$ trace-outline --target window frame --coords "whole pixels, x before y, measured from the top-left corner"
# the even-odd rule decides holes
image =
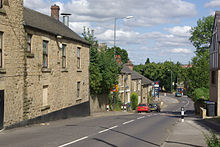
[[[77,84],[77,90],[76,95],[77,93],[77,98],[80,98],[80,81],[78,81]]]
[[[3,68],[3,32],[0,32],[0,68]]]
[[[77,47],[77,69],[80,69],[81,67],[81,61],[80,57],[81,49],[80,47]]]
[[[25,51],[30,52],[31,52],[31,49],[32,45],[31,47],[32,39],[32,35],[31,34],[27,34],[27,50]],[[29,38],[29,36],[30,36],[30,37]]]
[[[66,68],[66,49],[67,45],[66,44],[62,44],[62,68]]]
[[[48,45],[49,41],[45,40],[43,40],[43,68],[48,68]],[[45,53],[44,47],[44,43],[46,43],[46,51]],[[46,65],[44,64],[45,62],[45,57],[46,59]]]

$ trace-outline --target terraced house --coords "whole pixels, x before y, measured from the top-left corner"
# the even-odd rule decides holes
[[[51,17],[27,8],[23,7],[23,0],[0,0],[0,128],[13,126],[21,122],[29,122],[49,120],[69,117],[75,115],[89,115],[90,111],[89,106],[89,59],[90,45],[83,39],[68,27],[68,23],[64,24],[59,21],[59,7],[55,5],[51,6]]]
[[[120,98],[123,103],[130,103],[131,101],[130,97],[133,92],[135,92],[138,96],[138,103],[148,103],[150,94],[150,92],[152,92],[153,85],[153,81],[152,81],[133,70],[133,64],[129,61],[128,63],[124,64],[118,79],[119,90],[119,94]]]

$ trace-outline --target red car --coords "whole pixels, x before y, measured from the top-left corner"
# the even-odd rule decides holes
[[[140,104],[137,106],[137,109],[138,113],[143,112],[150,112],[151,111],[147,104],[142,104],[144,103]]]

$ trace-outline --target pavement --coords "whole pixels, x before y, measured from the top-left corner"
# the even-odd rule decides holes
[[[194,117],[185,119],[184,122],[181,122],[181,120],[176,124],[169,136],[163,145],[163,147],[207,147],[207,143],[206,145],[204,134],[208,134],[208,130],[203,126],[202,125],[197,123],[198,119],[200,122],[200,118],[196,118],[196,116]]]
[[[209,130],[212,128],[213,124],[212,122],[208,122],[195,115],[194,114],[194,110],[193,103],[194,102],[190,101],[187,106],[185,104],[185,108],[189,110],[185,112],[185,116],[184,121],[183,123],[180,118],[179,118],[179,121],[175,124],[173,128],[171,128],[170,132],[167,139],[166,140],[163,144],[162,147],[207,147],[205,136],[204,134],[209,134]],[[182,96],[184,97],[178,98],[180,101],[181,104],[181,100],[184,98],[185,99],[189,99],[185,96]],[[162,100],[165,100],[166,102],[166,98]],[[176,114],[179,115],[180,116],[180,114]]]

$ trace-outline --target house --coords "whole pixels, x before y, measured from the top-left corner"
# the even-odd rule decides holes
[[[123,65],[123,67],[121,71],[121,75],[120,73],[118,81],[119,96],[121,100],[122,103],[130,103],[131,89],[132,85],[130,84],[132,84],[131,77],[131,71],[128,66]]]
[[[148,99],[153,87],[153,82],[135,71],[133,71],[133,65],[130,60],[128,63],[124,64],[120,74],[119,77],[119,91],[122,102],[129,103],[131,94],[134,92],[138,95],[138,103],[148,103]],[[124,83],[124,84],[121,83],[125,82]],[[123,88],[126,87],[126,89]],[[126,78],[123,78],[124,77]]]
[[[83,39],[69,28],[68,24],[64,24],[59,21],[59,6],[55,5],[51,6],[51,17],[27,8],[23,7],[23,0],[0,0],[0,74],[0,128],[13,126],[22,122],[33,122],[64,118],[70,117],[76,115],[89,115],[90,112],[89,107],[89,58],[90,46],[88,42]]]
[[[210,100],[216,102],[217,108],[217,116],[220,116],[220,80],[219,82],[220,76],[220,59],[219,61],[220,54],[219,50],[220,46],[219,47],[220,35],[220,11],[216,11],[215,14],[215,16],[213,28],[213,33],[211,42],[210,53]]]

